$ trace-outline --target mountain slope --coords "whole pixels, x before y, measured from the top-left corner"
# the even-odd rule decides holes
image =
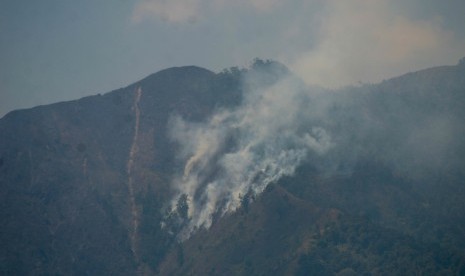
[[[212,72],[196,67],[184,67],[165,70],[144,79],[137,83],[101,96],[93,96],[74,101],[12,112],[0,120],[1,188],[1,218],[2,224],[0,270],[6,273],[113,274],[132,274],[142,262],[140,256],[145,249],[138,244],[146,236],[158,231],[158,225],[146,225],[152,218],[146,216],[160,216],[160,198],[166,196],[173,153],[165,134],[167,121],[172,111],[197,120],[207,115],[214,107],[214,103],[235,96],[226,94],[214,96],[218,77]],[[158,209],[147,215],[145,210],[151,206]]]
[[[106,94],[9,113],[0,120],[0,273],[5,274],[99,274],[125,275],[144,274],[250,275],[283,274],[289,275],[328,274],[465,274],[465,217],[463,213],[465,190],[465,146],[462,138],[465,133],[465,65],[432,68],[398,77],[375,85],[347,88],[340,91],[308,91],[289,79],[290,73],[280,64],[258,60],[249,70],[230,69],[218,74],[193,66],[163,70],[129,86]],[[173,117],[178,116],[193,130],[209,131],[208,124],[215,115],[229,116],[261,109],[261,99],[268,100],[272,108],[275,99],[288,104],[289,97],[296,97],[298,106],[284,105],[287,109],[263,109],[266,118],[255,125],[259,131],[266,130],[261,124],[279,122],[298,111],[305,116],[281,129],[273,136],[290,138],[286,128],[295,128],[298,135],[304,128],[317,126],[331,136],[330,148],[308,153],[291,173],[280,175],[259,194],[249,190],[240,195],[241,203],[236,212],[213,213],[211,229],[195,229],[189,239],[181,242],[176,235],[189,223],[189,200],[183,212],[169,213],[178,192],[175,185],[188,162],[179,157],[186,146],[172,139]],[[225,120],[223,126],[229,135],[210,161],[220,165],[220,156],[234,153],[250,132],[241,132],[241,124],[231,125]],[[250,99],[249,90],[272,90],[272,94],[252,94],[257,104],[248,109],[243,108]],[[261,182],[272,169],[273,163],[250,178],[255,182]],[[206,182],[225,175],[224,169],[207,171]],[[297,150],[285,148],[274,159]],[[311,99],[301,98],[302,92],[292,93],[292,89],[303,90]],[[313,146],[325,137],[314,134]],[[258,152],[267,151],[266,145],[257,144]],[[197,142],[193,136],[187,136],[186,144]],[[198,192],[192,200],[207,200]],[[258,118],[252,116],[242,123]]]
[[[463,135],[465,128],[463,124],[465,101],[464,64],[456,66],[434,68],[405,75],[379,84],[347,89],[315,96],[308,108],[318,110],[313,118],[336,136],[334,149],[323,157],[313,156],[302,165],[293,176],[285,177],[269,188],[253,203],[242,207],[238,212],[219,221],[207,232],[200,232],[173,250],[161,266],[161,275],[193,274],[198,275],[286,275],[435,274],[465,274],[465,253],[464,249],[465,219],[463,208],[465,159]]]

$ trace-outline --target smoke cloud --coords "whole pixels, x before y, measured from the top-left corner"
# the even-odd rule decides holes
[[[253,68],[244,74],[242,103],[236,107],[219,109],[204,121],[187,121],[179,116],[173,116],[169,124],[169,133],[171,140],[177,142],[177,157],[182,166],[173,182],[175,193],[170,205],[170,212],[177,220],[173,231],[181,240],[187,238],[198,228],[209,228],[216,219],[237,209],[264,191],[269,184],[276,182],[284,176],[292,176],[300,165],[305,164],[325,175],[348,175],[368,162],[374,163],[389,169],[393,174],[422,183],[433,175],[445,174],[456,171],[463,171],[463,135],[465,131],[462,121],[463,108],[457,103],[464,102],[461,95],[462,80],[451,78],[447,83],[447,89],[438,94],[436,86],[442,83],[423,78],[429,71],[409,75],[379,84],[333,90],[311,87],[287,71],[275,74]],[[437,73],[459,69],[439,68]],[[270,79],[279,79],[270,85]]]
[[[289,64],[307,83],[321,85],[327,87],[340,87],[361,82],[377,82],[403,73],[444,63],[453,63],[462,55],[465,47],[465,41],[459,38],[451,31],[444,28],[440,17],[421,19],[414,19],[402,9],[402,5],[394,1],[382,0],[365,1],[361,0],[341,1],[331,0],[326,2],[326,15],[321,17],[318,34],[314,38],[316,42],[314,47],[300,52]],[[304,36],[304,31],[299,32]]]
[[[184,161],[184,171],[174,182],[178,195],[173,199],[172,206],[173,212],[181,195],[187,196],[188,214],[189,222],[182,234],[185,238],[194,230],[200,227],[210,227],[214,218],[236,210],[246,194],[258,195],[270,184],[285,176],[292,175],[299,164],[310,154],[323,155],[332,145],[330,134],[323,128],[309,119],[308,104],[311,100],[311,95],[295,77],[287,76],[272,85],[260,84],[260,76],[250,76],[247,83],[242,104],[236,108],[219,110],[205,122],[189,122],[178,116],[172,117],[170,134],[171,138],[179,144],[178,158]]]
[[[233,2],[222,0],[142,0],[137,2],[133,11],[132,18],[133,22],[138,23],[144,20],[152,18],[158,18],[170,23],[184,23],[200,19],[206,16],[206,14],[229,9],[229,8],[242,7],[253,10],[259,13],[269,12],[279,5],[279,1],[275,0],[252,0],[246,1],[242,0]]]
[[[309,84],[333,88],[361,83],[375,83],[414,70],[445,64],[452,64],[464,54],[465,42],[461,27],[451,28],[453,10],[463,9],[463,5],[454,0],[446,9],[439,2],[426,4],[419,0],[410,1],[390,0],[374,0],[370,1],[354,0],[339,1],[335,0],[280,1],[272,0],[235,1],[215,0],[137,0],[132,12],[132,23],[164,19],[166,28],[175,28],[173,33],[195,25],[197,28],[188,28],[187,40],[194,41],[200,36],[203,44],[188,43],[189,47],[183,48],[190,54],[182,56],[182,63],[198,64],[207,60],[210,68],[220,69],[232,64],[243,64],[257,56],[266,56],[283,62]],[[216,48],[202,53],[202,59],[192,61],[190,56],[198,56],[196,47],[206,48],[214,43]],[[428,6],[431,11],[421,12]]]

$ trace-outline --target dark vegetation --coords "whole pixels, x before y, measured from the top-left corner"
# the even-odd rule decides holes
[[[333,92],[317,96],[316,102],[330,103],[324,111],[315,115],[315,120],[332,133],[337,147],[325,156],[311,156],[292,177],[285,177],[269,186],[261,196],[244,195],[242,208],[216,221],[208,231],[202,229],[183,243],[178,242],[175,235],[188,212],[185,200],[181,199],[172,221],[166,219],[166,212],[172,192],[169,181],[182,166],[175,158],[176,146],[167,138],[167,124],[172,114],[178,114],[190,121],[202,121],[217,109],[239,105],[242,98],[242,80],[258,71],[266,73],[260,82],[270,83],[291,72],[275,62],[257,60],[250,70],[231,68],[217,74],[198,67],[171,68],[152,75],[130,86],[105,94],[68,102],[11,112],[0,120],[0,275],[124,275],[147,274],[178,275],[465,275],[465,139],[465,68],[463,60],[456,66],[439,67],[412,73],[374,85],[348,88],[335,101]],[[134,94],[139,86],[142,90],[139,133],[134,169],[135,200],[140,216],[138,235],[139,260],[133,256],[129,235],[132,219],[128,188],[127,162],[134,133]],[[172,224],[161,228],[162,221]]]

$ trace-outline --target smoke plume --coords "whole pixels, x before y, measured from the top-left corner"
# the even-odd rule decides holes
[[[240,207],[245,195],[258,195],[271,183],[285,176],[292,175],[299,164],[310,154],[322,155],[333,145],[329,133],[323,128],[308,118],[311,113],[307,109],[312,95],[295,77],[287,76],[270,85],[262,82],[261,73],[255,72],[246,80],[242,104],[236,108],[219,110],[204,122],[189,122],[178,116],[172,118],[170,124],[170,137],[179,144],[178,158],[184,161],[184,169],[174,181],[174,185],[177,190],[177,195],[171,203],[174,212],[179,204],[179,198],[187,199],[187,224],[181,234],[184,238],[189,236],[192,231],[200,227],[209,228],[214,218],[235,210]]]
[[[177,192],[171,203],[171,214],[178,214],[178,225],[175,232],[180,234],[180,239],[187,238],[195,230],[202,227],[209,228],[216,219],[227,213],[234,211],[252,198],[264,191],[267,186],[285,176],[291,176],[303,161],[325,174],[350,174],[354,168],[367,162],[376,162],[387,168],[395,175],[421,182],[436,175],[463,171],[463,154],[465,147],[461,138],[465,132],[463,125],[463,103],[462,78],[452,76],[446,83],[440,78],[431,80],[431,70],[408,75],[378,84],[332,90],[309,87],[292,74],[281,71],[277,73],[253,68],[243,75],[242,103],[236,107],[219,109],[203,122],[190,122],[179,116],[172,116],[170,123],[170,138],[178,144],[177,156],[184,167],[172,183]],[[463,67],[441,68],[433,69],[439,75],[453,70],[460,77],[463,73]],[[438,93],[436,86],[448,88]]]

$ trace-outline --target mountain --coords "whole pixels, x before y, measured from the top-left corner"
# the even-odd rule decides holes
[[[218,74],[193,66],[166,69],[119,90],[78,100],[11,112],[0,119],[0,274],[159,275],[258,275],[465,274],[465,180],[465,125],[465,64],[431,68],[373,84],[334,90],[307,87],[283,66],[276,62],[256,60],[250,69],[231,68]]]

